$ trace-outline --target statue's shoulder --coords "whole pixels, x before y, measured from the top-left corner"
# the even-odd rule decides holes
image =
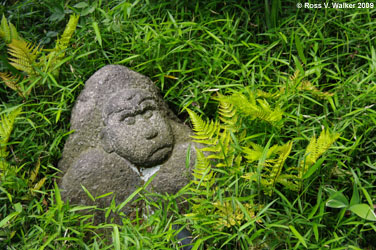
[[[72,166],[71,164],[71,168],[73,167],[80,166],[80,168],[88,166],[92,171],[96,168],[104,168],[108,167],[113,168],[114,166],[123,167],[130,167],[132,164],[128,161],[115,153],[109,153],[105,151],[102,147],[98,147],[94,148],[91,148],[84,151],[74,160]]]

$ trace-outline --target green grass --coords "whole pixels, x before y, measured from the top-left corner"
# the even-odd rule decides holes
[[[59,77],[55,82],[51,77],[43,76],[43,84],[36,85],[26,101],[1,83],[0,88],[0,114],[5,114],[21,105],[23,113],[17,118],[8,146],[9,156],[5,159],[13,166],[1,174],[0,193],[0,249],[179,249],[171,224],[185,224],[196,238],[196,249],[374,249],[376,245],[374,238],[376,227],[372,221],[365,220],[346,209],[331,208],[325,205],[331,196],[328,189],[341,191],[349,201],[357,188],[360,203],[375,204],[376,152],[376,28],[374,19],[376,9],[297,9],[295,1],[135,1],[66,1],[62,0],[46,1],[27,0],[23,1],[2,1],[0,11],[13,23],[24,38],[47,48],[53,48],[57,36],[62,33],[71,13],[81,14],[79,24],[65,55],[66,61],[61,67]],[[92,209],[63,203],[54,184],[58,174],[57,165],[69,132],[69,120],[72,107],[86,80],[97,70],[106,64],[121,64],[149,77],[156,83],[172,110],[189,124],[186,106],[206,118],[216,119],[218,102],[212,99],[217,91],[226,95],[246,87],[277,93],[295,71],[300,70],[299,80],[308,80],[320,90],[335,93],[331,99],[320,99],[308,92],[290,92],[273,105],[284,105],[283,127],[273,127],[265,123],[256,123],[246,128],[256,143],[265,147],[272,136],[273,144],[282,144],[294,138],[294,148],[286,163],[291,164],[300,161],[309,138],[320,133],[322,127],[329,127],[342,135],[324,157],[326,161],[306,180],[301,191],[293,192],[278,186],[271,197],[265,197],[257,218],[220,230],[213,226],[216,222],[213,216],[203,220],[195,220],[184,215],[192,212],[193,201],[190,197],[182,204],[182,196],[193,193],[187,188],[174,195],[159,196],[159,200],[152,199],[156,195],[141,191],[138,206],[152,207],[155,212],[149,213],[146,221],[137,210],[132,217],[123,216],[123,226],[110,222],[95,226],[90,212],[83,216],[79,211]],[[254,194],[249,192],[249,184],[237,174],[229,174],[224,170],[218,170],[217,195],[233,202],[251,200]],[[5,43],[1,43],[0,71],[14,71],[7,62]],[[36,182],[31,184],[28,179],[39,161],[40,165]],[[33,193],[31,189],[35,183],[45,177],[46,181],[41,189]],[[203,208],[211,205],[209,200],[201,204]],[[115,204],[107,210],[115,209]]]

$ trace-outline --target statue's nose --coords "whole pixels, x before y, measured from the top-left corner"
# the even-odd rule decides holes
[[[158,135],[158,131],[155,129],[151,129],[147,131],[145,136],[147,140],[148,139],[149,140],[154,138]]]

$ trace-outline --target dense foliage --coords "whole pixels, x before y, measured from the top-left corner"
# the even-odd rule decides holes
[[[1,28],[0,89],[0,249],[181,249],[176,239],[175,224],[185,225],[194,236],[194,249],[374,249],[376,232],[374,208],[376,165],[376,32],[374,22],[376,8],[352,9],[296,8],[297,1],[161,1],[43,0],[5,1],[0,2]],[[124,216],[122,226],[111,222],[94,226],[90,211],[97,208],[71,205],[62,201],[56,183],[59,173],[57,166],[69,129],[70,111],[87,78],[106,64],[121,64],[150,77],[157,85],[171,108],[197,132],[195,139],[206,143],[206,149],[199,151],[192,182],[175,195],[153,194],[141,188],[137,190],[137,208],[131,216]],[[117,212],[120,204],[112,204],[105,212]]]

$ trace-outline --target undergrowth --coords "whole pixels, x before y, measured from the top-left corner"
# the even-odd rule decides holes
[[[374,249],[376,245],[374,218],[376,159],[376,94],[375,9],[297,9],[295,1],[125,1],[115,0],[67,1],[63,0],[43,1],[28,0],[24,1],[3,1],[0,5],[1,24],[0,71],[8,73],[0,84],[0,249],[180,249],[173,225],[184,225],[194,236],[193,249]],[[152,209],[122,217],[122,224],[109,223],[94,225],[91,211],[97,208],[78,206],[62,202],[56,183],[59,171],[57,167],[66,138],[69,134],[69,120],[72,107],[86,80],[98,69],[107,64],[122,64],[149,77],[157,84],[172,110],[196,131],[194,139],[204,143],[204,148],[196,152],[198,156],[191,183],[174,195],[148,193],[143,187],[137,190],[136,208],[139,204]],[[22,56],[15,46],[28,50],[33,57],[29,64],[17,60]],[[112,204],[106,212],[116,212],[118,204]],[[11,83],[6,78],[11,74],[17,77]],[[13,42],[22,38],[18,45]]]

